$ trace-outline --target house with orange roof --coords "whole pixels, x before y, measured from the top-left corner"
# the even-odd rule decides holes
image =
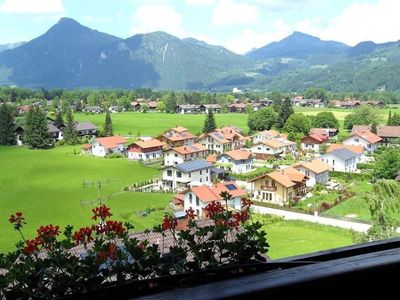
[[[91,148],[91,154],[95,156],[102,157],[104,157],[109,154],[115,153],[119,153],[124,154],[126,150],[126,146],[127,142],[125,138],[121,136],[112,136],[110,137],[96,138],[91,141],[90,143],[92,147]]]
[[[271,129],[272,130],[265,130],[257,133],[252,136],[251,137],[254,145],[255,144],[259,142],[275,139],[284,138],[282,139],[287,139],[288,136],[287,135]]]
[[[329,180],[329,171],[331,168],[331,166],[325,163],[321,160],[320,159],[316,159],[310,161],[302,162],[292,165],[293,169],[294,168],[308,177],[306,184],[308,187],[312,187],[316,185],[314,184],[320,183],[324,184],[328,182]]]
[[[228,126],[221,128],[217,129],[209,133],[200,136],[200,140],[199,143],[206,147],[210,152],[215,153],[219,153],[221,154],[227,151],[243,148],[247,139],[239,132],[235,128]]]
[[[339,130],[335,128],[311,128],[309,132],[310,136],[312,134],[318,134],[326,136],[329,138],[333,138],[336,137],[339,132]]]
[[[191,133],[188,129],[181,126],[177,126],[166,131],[159,139],[160,141],[165,142],[167,146],[172,147],[178,147],[180,146],[193,144],[196,136]]]
[[[253,163],[253,154],[248,150],[243,148],[229,151],[219,155],[217,158],[217,165],[219,164],[234,173],[243,173],[251,171]]]
[[[306,193],[306,183],[309,177],[292,167],[287,167],[287,168],[264,174],[248,181],[252,183],[252,189],[253,198],[259,201],[277,204],[282,206],[289,205],[290,201],[299,201]]]
[[[272,139],[260,141],[251,147],[251,151],[256,159],[260,159],[264,160],[270,157],[278,157],[283,154],[289,153],[293,151],[297,148],[297,143],[290,141],[285,138],[275,138]]]
[[[241,210],[241,198],[246,197],[247,192],[239,187],[235,182],[224,182],[209,186],[206,185],[202,186],[194,186],[181,193],[184,195],[184,210],[191,208],[195,211],[197,218],[206,218],[207,216],[205,211],[205,207],[212,201],[219,202],[225,206],[225,202],[220,194],[223,192],[227,192],[232,195],[232,199],[228,201],[228,207],[235,210]]]
[[[163,148],[166,144],[156,139],[150,139],[152,140],[144,141],[139,141],[134,143],[128,147],[128,159],[135,160],[145,160],[156,159],[162,157],[163,152]]]
[[[186,161],[202,158],[206,157],[208,152],[207,148],[206,148],[200,144],[196,143],[196,144],[185,145],[177,147],[172,148],[168,150],[164,153],[164,165],[168,166],[172,165],[176,165],[182,163]]]
[[[380,144],[382,140],[382,138],[375,134],[369,131],[358,131],[354,133],[349,137],[342,141],[344,145],[357,145],[362,146],[366,149],[365,150],[369,152],[373,152],[377,149]]]
[[[321,145],[326,143],[327,142],[329,137],[325,135],[315,133],[303,137],[302,139],[301,137],[301,149],[305,151],[307,151],[319,153],[320,151],[320,147]]]

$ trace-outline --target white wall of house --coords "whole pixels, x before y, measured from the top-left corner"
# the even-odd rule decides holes
[[[207,216],[203,215],[203,209],[211,202],[202,202],[196,195],[196,194],[190,191],[185,194],[184,199],[184,210],[186,210],[190,208],[191,207],[195,212],[198,218],[203,218]],[[229,200],[228,205],[236,210],[240,210],[241,208],[241,201],[240,197],[235,197],[230,202]],[[221,204],[225,205],[225,201],[221,200],[222,201],[217,201],[215,202],[220,202]]]
[[[251,171],[253,162],[253,159],[243,160],[234,160],[228,156],[224,155],[217,159],[218,162],[223,163],[231,164],[231,171],[234,173],[243,173]]]
[[[113,153],[123,153],[123,152],[125,149],[125,145],[123,144],[121,144],[114,148],[106,148],[97,142],[96,142],[92,144],[92,155],[100,157],[104,157],[108,154]]]
[[[211,176],[210,172],[211,168],[208,168],[188,173],[184,173],[178,170],[171,166],[168,166],[163,171],[163,180],[165,184],[175,190],[178,186],[183,185],[187,183],[199,183],[205,185],[209,185],[211,182]]]
[[[297,166],[297,170],[304,174],[309,178],[306,183],[306,186],[310,187],[314,187],[316,184],[317,183],[325,183],[329,181],[329,171],[325,171],[318,174],[302,166],[298,167]]]
[[[143,160],[156,159],[162,157],[162,151],[160,150],[156,151],[148,152],[147,153],[141,152],[128,152],[128,159],[134,160],[138,160],[142,159]]]
[[[301,149],[305,151],[309,151],[318,152],[320,151],[320,144],[315,144],[301,143]]]
[[[167,166],[177,165],[186,161],[200,158],[206,156],[206,151],[202,151],[194,153],[188,154],[181,154],[176,152],[172,150],[170,150],[164,153],[164,165]]]
[[[222,144],[217,140],[210,136],[207,136],[200,140],[200,144],[205,147],[211,151],[222,154],[223,153],[232,149],[230,144]]]
[[[372,144],[363,138],[356,135],[352,136],[347,138],[348,139],[343,140],[343,144],[346,145],[356,145],[363,146],[366,151],[371,152],[373,152],[378,148],[379,144],[380,143],[376,143]]]
[[[330,153],[324,154],[326,155],[321,156],[321,160],[332,167],[332,171],[351,172],[355,172],[357,169],[357,158],[356,156],[345,161]]]
[[[251,148],[251,152],[255,154],[261,154],[276,155],[284,153],[283,148],[272,148],[266,145],[262,144],[257,144],[259,145],[253,145]]]

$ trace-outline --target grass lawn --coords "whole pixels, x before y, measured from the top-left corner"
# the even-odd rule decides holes
[[[163,212],[171,198],[171,194],[161,194],[121,192],[123,186],[158,176],[161,172],[156,169],[142,166],[126,159],[105,159],[82,156],[73,152],[80,153],[80,146],[73,147],[67,146],[46,150],[29,150],[25,148],[11,147],[0,147],[0,252],[10,250],[18,239],[17,233],[13,231],[8,221],[9,215],[21,210],[26,216],[28,224],[26,228],[27,237],[31,238],[37,227],[41,225],[52,224],[63,226],[70,224],[76,227],[91,224],[90,218],[92,206],[81,206],[81,200],[91,200],[97,198],[97,188],[83,188],[82,180],[116,179],[103,187],[101,192],[103,196],[117,193],[106,202],[111,207],[114,217],[123,221],[127,219],[133,223],[138,230],[150,227],[161,220]],[[151,206],[159,209],[145,217],[136,216],[137,211],[142,211]]]
[[[276,259],[286,257],[308,253],[334,248],[353,244],[350,231],[335,227],[322,225],[301,221],[280,221],[280,222],[264,225],[263,228],[267,233],[267,240],[270,246],[268,254],[272,259]]]
[[[182,115],[178,114],[126,112],[124,113],[116,113],[111,115],[114,132],[117,134],[137,135],[139,131],[141,135],[147,135],[156,136],[162,133],[169,128],[179,125],[188,128],[193,134],[200,134],[206,115],[204,114],[188,114]],[[221,127],[225,125],[234,125],[239,127],[246,131],[248,130],[247,123],[247,114],[215,114],[217,126]],[[78,113],[74,116],[77,121],[90,121],[99,126],[104,126],[105,114],[90,114]]]
[[[354,219],[358,219],[366,221],[370,221],[371,217],[368,205],[365,200],[357,196],[355,196],[342,203],[330,209],[323,213],[324,216],[343,217],[351,217]]]

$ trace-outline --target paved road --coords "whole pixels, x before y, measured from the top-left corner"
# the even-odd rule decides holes
[[[348,229],[352,229],[359,232],[366,232],[372,225],[361,223],[348,221],[330,218],[317,216],[288,211],[254,205],[253,208],[256,213],[277,215],[283,217],[287,220],[301,220],[321,224],[334,226],[343,228]]]

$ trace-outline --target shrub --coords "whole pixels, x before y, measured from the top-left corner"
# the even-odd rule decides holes
[[[121,158],[125,158],[125,156],[121,153],[111,153],[107,155],[106,158],[112,159]]]

